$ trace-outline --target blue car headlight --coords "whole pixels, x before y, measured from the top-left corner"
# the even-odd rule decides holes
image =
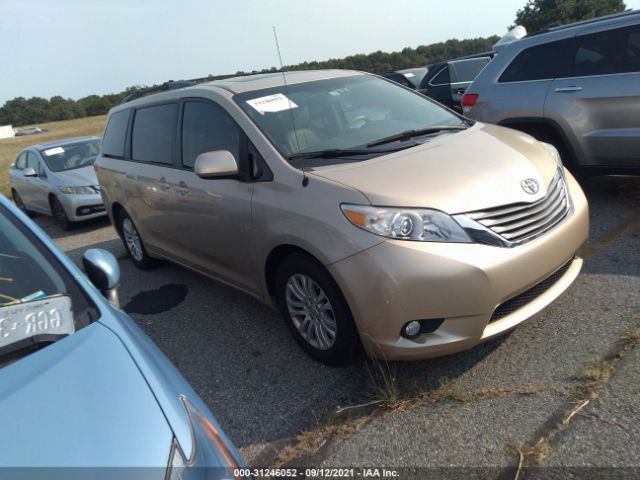
[[[224,437],[205,415],[198,411],[185,396],[181,394],[180,398],[188,415],[192,436],[192,447],[191,452],[184,452],[178,441],[174,439],[169,462],[167,480],[182,480],[196,478],[230,479],[237,480],[249,478],[241,475],[247,471],[241,469],[243,468]]]

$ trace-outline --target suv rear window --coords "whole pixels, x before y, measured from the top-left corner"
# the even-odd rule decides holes
[[[174,142],[176,131],[177,104],[173,103],[142,108],[137,109],[135,113],[132,134],[132,159],[137,161],[166,164],[173,164]]]
[[[128,109],[112,114],[110,117],[103,137],[102,146],[102,154],[106,156],[118,158],[124,158],[126,132],[127,132],[128,121],[130,114],[130,110]]]
[[[530,47],[519,53],[499,78],[499,83],[510,82],[525,81],[560,78],[566,77],[571,75],[571,70],[573,43],[572,38]]]

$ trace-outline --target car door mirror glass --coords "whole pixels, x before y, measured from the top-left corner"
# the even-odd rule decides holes
[[[218,150],[199,154],[196,158],[194,168],[195,174],[199,177],[204,179],[230,177],[238,175],[238,164],[234,156],[230,151],[224,150]]]
[[[23,176],[26,177],[37,177],[37,172],[32,168],[28,167],[23,170]]]

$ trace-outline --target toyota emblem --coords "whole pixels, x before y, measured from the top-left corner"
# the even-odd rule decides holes
[[[537,193],[539,189],[539,186],[538,182],[534,179],[532,178],[528,178],[521,181],[521,186],[524,191],[529,194],[533,195]]]

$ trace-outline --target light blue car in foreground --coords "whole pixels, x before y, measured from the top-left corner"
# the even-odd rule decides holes
[[[95,248],[86,252],[82,260],[89,280],[29,218],[0,195],[0,478],[147,478],[151,479],[240,478],[236,469],[242,465],[240,458],[208,409],[183,377],[154,344],[126,314],[117,308],[118,263],[110,253]]]

